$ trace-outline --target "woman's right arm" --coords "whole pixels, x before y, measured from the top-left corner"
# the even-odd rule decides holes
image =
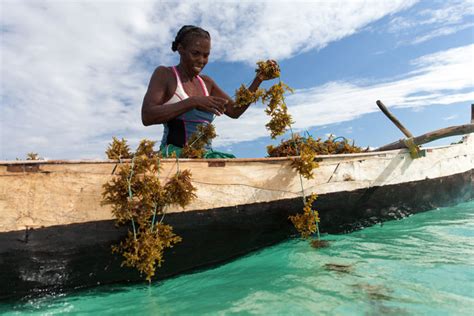
[[[142,123],[146,126],[164,123],[192,109],[192,104],[187,99],[174,104],[165,105],[164,103],[171,98],[170,92],[170,86],[173,86],[173,74],[166,67],[160,66],[154,72],[150,80],[147,91],[144,97],[141,114],[142,118]]]
[[[224,112],[224,105],[227,101],[217,97],[193,96],[173,104],[163,104],[172,97],[170,88],[176,85],[173,73],[165,67],[161,66],[154,71],[152,76],[146,93],[143,101],[141,114],[142,118],[142,123],[146,126],[165,123],[178,116],[195,108],[205,111],[220,115]]]

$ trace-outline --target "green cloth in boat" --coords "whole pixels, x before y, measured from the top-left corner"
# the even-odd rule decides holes
[[[169,145],[159,147],[162,155],[166,158],[171,156],[174,152],[178,158],[179,156],[180,158],[182,149],[183,148],[175,146],[171,144],[167,144]],[[231,159],[236,158],[233,154],[217,151],[210,149],[204,153],[204,157],[203,158],[207,159],[218,158],[222,158]]]

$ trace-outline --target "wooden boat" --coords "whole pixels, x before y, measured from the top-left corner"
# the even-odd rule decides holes
[[[128,227],[116,227],[109,207],[101,205],[102,185],[111,179],[117,161],[0,161],[0,298],[4,299],[53,290],[57,291],[111,283],[144,280],[134,269],[121,267],[122,257],[111,254],[111,247],[125,236]],[[156,271],[159,279],[222,262],[281,241],[295,233],[288,216],[301,212],[303,206],[300,177],[290,166],[292,158],[263,158],[259,159],[241,159],[179,160],[179,168],[191,170],[193,183],[197,188],[197,199],[184,209],[168,208],[165,219],[184,240],[173,248],[166,251],[164,265]],[[458,144],[422,149],[420,159],[412,159],[407,149],[351,154],[320,156],[314,179],[302,181],[305,193],[316,192],[319,197],[314,204],[321,217],[320,227],[322,232],[338,233],[351,231],[386,220],[403,218],[407,215],[473,199],[474,134],[469,134]],[[159,177],[163,180],[176,172],[177,161],[173,159],[162,160],[163,170]]]

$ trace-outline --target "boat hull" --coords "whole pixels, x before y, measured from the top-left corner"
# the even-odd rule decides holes
[[[111,254],[111,245],[118,243],[126,234],[128,227],[116,227],[113,220],[107,219],[50,226],[0,232],[0,299],[9,299],[53,291],[62,291],[111,283],[144,281],[134,269],[121,267],[121,256]],[[162,279],[186,272],[218,264],[284,240],[296,234],[288,216],[301,212],[303,204],[300,196],[269,201],[171,213],[166,215],[165,222],[173,226],[175,232],[184,240],[165,252],[165,260],[162,267],[157,270],[156,279]],[[320,227],[322,232],[345,233],[391,219],[399,219],[415,213],[455,204],[473,199],[473,169],[442,177],[342,191],[320,194],[314,205],[321,217]]]

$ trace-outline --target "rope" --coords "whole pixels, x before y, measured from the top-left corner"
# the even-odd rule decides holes
[[[176,155],[176,159],[177,169],[177,173],[178,175],[180,171],[179,164],[179,159],[178,155]]]
[[[152,224],[150,228],[150,232],[153,232],[154,225],[156,216],[157,209],[157,205],[158,204],[154,203],[154,209],[153,213]]]
[[[204,134],[203,132],[201,133],[200,133],[199,137],[195,138],[197,139],[195,140],[190,144],[189,143],[189,147],[193,147],[191,146],[200,139]],[[205,124],[211,124],[209,123],[202,123]]]
[[[420,158],[420,151],[419,146],[415,143],[413,138],[408,138],[403,140],[405,144],[409,151],[410,155],[412,159]]]
[[[153,232],[153,229],[155,225],[155,221],[157,210],[157,206],[158,206],[155,201],[154,206],[154,210],[153,215],[151,228],[151,232]],[[157,161],[158,167],[157,174],[158,180],[160,176],[161,162],[161,161],[159,157],[157,157]],[[162,209],[163,213],[161,218],[159,222],[161,224],[164,218],[165,214],[164,209]]]
[[[301,191],[303,200],[303,204],[307,203],[306,202],[306,199],[304,187],[303,182],[302,176],[298,171],[299,179],[300,179]],[[300,153],[297,144],[295,140],[294,133],[291,124],[289,124],[291,135],[296,152],[297,155],[300,156]],[[312,214],[313,212],[314,220],[316,225],[316,229],[318,241],[320,240],[320,237],[319,226],[315,212],[311,207]],[[282,98],[284,102],[284,97],[282,97]],[[309,134],[307,131],[306,132]]]
[[[133,193],[131,189],[131,180],[133,176],[133,170],[135,157],[134,155],[131,161],[131,169],[129,177],[127,180],[129,197],[129,201],[131,202],[133,198]],[[132,226],[134,235],[134,239],[137,240],[136,233],[136,229],[135,222],[133,216],[133,214],[130,215],[132,215],[131,218]]]

